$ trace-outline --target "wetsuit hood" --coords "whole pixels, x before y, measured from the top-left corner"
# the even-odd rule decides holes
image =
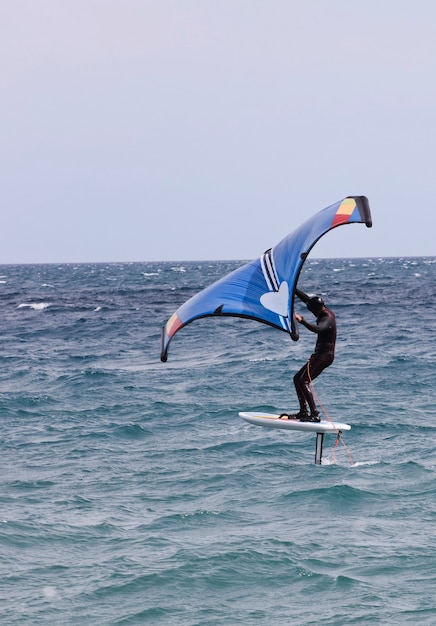
[[[318,315],[324,306],[324,302],[321,297],[315,296],[308,299],[307,304],[307,309],[315,315]]]

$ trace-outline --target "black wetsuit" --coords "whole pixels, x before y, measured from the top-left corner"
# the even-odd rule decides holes
[[[336,322],[334,313],[331,310],[324,306],[317,317],[316,324],[311,324],[304,319],[300,322],[307,328],[318,335],[314,353],[310,357],[308,361],[295,375],[293,379],[300,406],[301,413],[307,413],[306,402],[308,406],[311,414],[316,414],[316,405],[310,387],[310,382],[316,378],[324,369],[333,363],[336,339]],[[306,304],[310,297],[303,292],[296,288],[296,295]]]

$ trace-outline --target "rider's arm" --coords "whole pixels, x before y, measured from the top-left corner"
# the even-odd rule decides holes
[[[309,296],[299,289],[297,288],[295,288],[295,293],[299,299],[303,301],[305,304],[309,300]]]

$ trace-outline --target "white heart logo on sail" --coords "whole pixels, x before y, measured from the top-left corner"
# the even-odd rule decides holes
[[[286,317],[288,316],[288,308],[289,296],[288,285],[286,281],[284,281],[280,284],[279,291],[275,292],[267,292],[263,294],[260,298],[260,302],[264,307],[273,312],[281,316]]]

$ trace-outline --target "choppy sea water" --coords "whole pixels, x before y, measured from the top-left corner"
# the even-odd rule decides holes
[[[265,429],[247,424],[238,417],[239,410],[281,411],[297,408],[291,377],[311,353],[315,337],[303,328],[297,344],[284,333],[255,322],[232,318],[199,320],[178,333],[173,340],[167,364],[159,362],[161,325],[187,298],[240,264],[232,262],[0,266],[0,426],[0,623],[12,625],[264,625],[436,624],[436,455],[434,378],[436,357],[434,325],[436,258],[362,259],[308,260],[299,283],[305,291],[320,293],[337,314],[339,335],[336,362],[315,381],[316,393],[331,418],[351,424],[352,430],[343,435],[349,452],[330,435],[325,438],[323,465],[314,465],[314,435]]]

